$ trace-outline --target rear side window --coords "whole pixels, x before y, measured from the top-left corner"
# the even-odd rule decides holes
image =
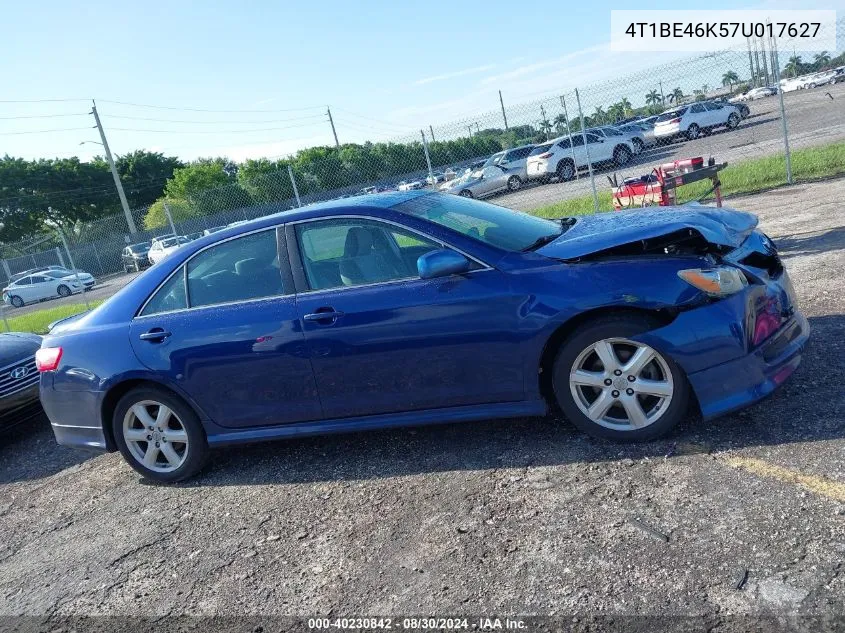
[[[568,149],[570,148],[570,144],[569,139],[562,139],[558,144],[559,147],[563,149]]]
[[[190,307],[197,307],[278,296],[286,294],[280,270],[275,228],[224,242],[200,252],[187,263],[187,279],[189,303]]]
[[[186,295],[184,281],[184,268],[180,267],[156,292],[146,305],[140,315],[149,315],[183,309],[187,307]]]
[[[19,286],[26,285],[31,285],[32,281],[30,277],[25,277],[15,282],[15,284]]]
[[[542,154],[548,151],[552,144],[544,144],[536,147],[530,152],[530,155],[533,156]]]
[[[700,113],[704,111],[704,107],[700,104],[696,104],[692,106],[691,111],[693,113]]]

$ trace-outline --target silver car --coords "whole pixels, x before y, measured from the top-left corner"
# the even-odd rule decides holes
[[[642,132],[638,131],[632,132],[622,131],[621,129],[609,126],[604,126],[597,128],[588,128],[586,132],[595,134],[607,142],[617,142],[623,139],[629,143],[633,148],[635,154],[639,154],[645,147],[645,141]]]
[[[628,124],[622,125],[617,128],[620,132],[631,135],[632,144],[636,146],[640,145],[640,150],[644,147],[649,147],[656,144],[653,125],[645,124],[638,122],[633,122]]]
[[[471,173],[465,178],[459,180],[451,181],[454,185],[445,190],[449,193],[472,198],[483,198],[505,190],[516,191],[522,186],[523,179],[518,171],[499,165],[490,165]]]

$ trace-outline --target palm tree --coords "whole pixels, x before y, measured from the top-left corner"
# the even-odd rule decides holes
[[[618,104],[622,106],[623,115],[622,119],[630,113],[632,109],[632,105],[630,101],[629,101],[627,97],[623,97]]]
[[[706,95],[710,88],[708,84],[704,84],[701,89],[702,94],[706,96]]]
[[[669,101],[678,104],[685,96],[682,90],[677,86],[668,96]]]
[[[568,123],[566,117],[563,113],[560,113],[555,117],[553,122],[555,126],[558,133],[562,133],[565,128],[566,130]]]
[[[601,124],[605,122],[607,115],[603,109],[603,108],[599,106],[595,110],[592,116],[593,122],[596,124]]]
[[[647,105],[657,105],[661,101],[661,97],[657,90],[652,90],[645,95],[645,101]]]
[[[731,70],[723,74],[722,81],[722,86],[729,85],[729,91],[732,92],[733,83],[739,83],[739,77],[736,72]]]
[[[607,114],[608,119],[612,122],[615,122],[625,117],[625,109],[623,104],[620,102],[612,104],[608,109]]]
[[[817,70],[821,69],[824,65],[828,64],[831,60],[831,58],[827,51],[823,51],[814,55],[814,63]]]
[[[784,69],[786,73],[791,73],[793,77],[796,77],[800,72],[803,66],[802,62],[801,57],[797,55],[792,55],[789,59]]]
[[[545,136],[547,141],[548,140],[550,133],[553,128],[552,124],[546,119],[542,119],[538,125],[539,129]]]

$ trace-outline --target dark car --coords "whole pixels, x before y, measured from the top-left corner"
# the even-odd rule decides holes
[[[405,425],[542,415],[559,408],[572,423],[590,435],[617,440],[647,440],[667,434],[693,409],[706,420],[758,401],[784,382],[797,366],[810,332],[778,253],[752,214],[693,205],[549,220],[467,198],[420,191],[366,196],[319,204],[258,219],[184,245],[90,313],[59,323],[45,339],[37,355],[43,404],[61,445],[120,451],[131,466],[153,481],[178,481],[200,471],[213,446]]]
[[[33,333],[0,333],[0,431],[4,431],[41,413],[42,409],[39,400],[39,374],[36,368],[35,355],[41,344],[43,338]]]
[[[130,245],[124,248],[121,255],[122,264],[125,272],[135,271],[137,272],[151,265],[148,256],[149,251],[151,246],[151,242],[145,242]]]

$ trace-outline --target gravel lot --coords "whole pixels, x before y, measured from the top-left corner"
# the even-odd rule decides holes
[[[704,615],[714,631],[745,629],[753,620],[735,620],[735,615],[845,613],[845,343],[845,300],[841,291],[845,254],[845,181],[839,179],[732,199],[733,206],[759,213],[764,229],[779,243],[814,332],[801,369],[775,396],[747,411],[706,424],[691,420],[664,441],[630,447],[590,440],[556,419],[511,420],[308,439],[222,451],[202,477],[178,486],[146,485],[116,454],[93,456],[57,447],[44,420],[0,440],[0,615],[54,616],[92,614],[143,615],[465,615],[548,614],[586,617],[616,615]]]
[[[704,136],[694,141],[678,142],[649,149],[638,156],[632,163],[617,171],[621,181],[623,177],[638,176],[649,172],[653,166],[682,158],[698,156],[713,156],[720,162],[734,163],[752,158],[783,152],[783,140],[778,97],[770,97],[746,103],[750,109],[750,114],[735,131],[727,131],[722,129],[709,136]],[[845,118],[842,114],[845,109],[845,82],[813,89],[785,93],[784,97],[791,149],[825,144],[845,139]],[[497,204],[523,210],[529,210],[565,199],[591,194],[589,177],[585,173],[576,181],[528,186],[518,192],[506,194],[493,198]],[[609,186],[604,174],[613,172],[613,168],[604,170],[596,179],[597,188],[601,191]]]

